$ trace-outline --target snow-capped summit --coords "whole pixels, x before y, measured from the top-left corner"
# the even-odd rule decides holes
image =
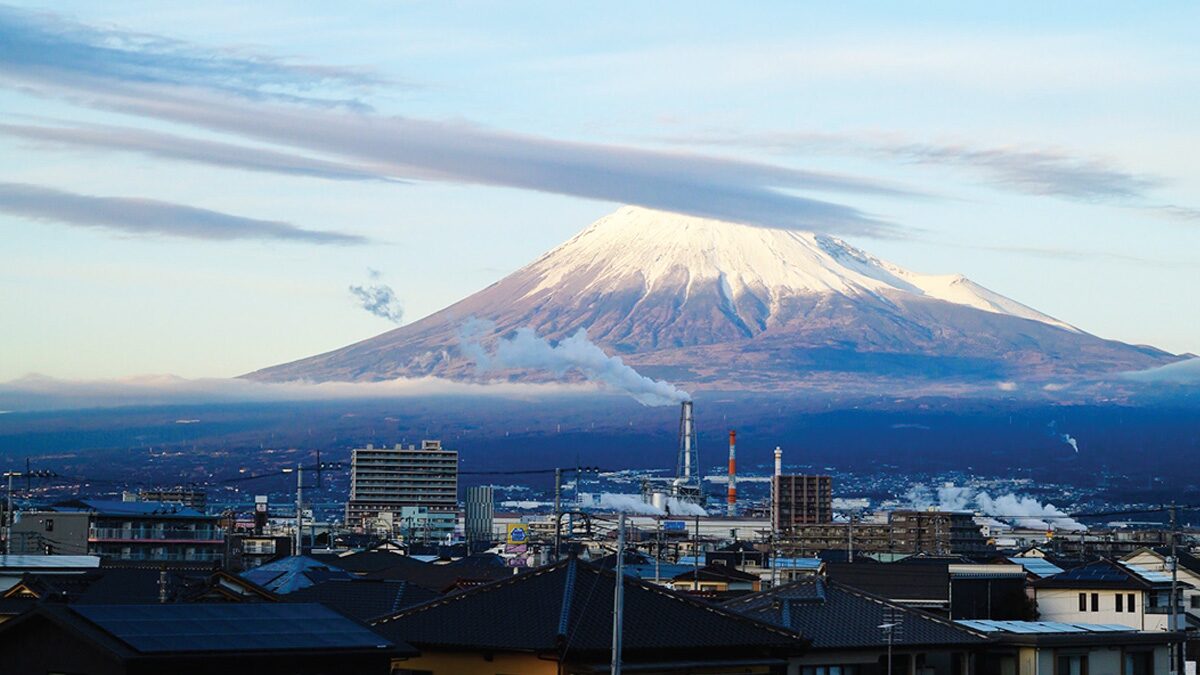
[[[825,294],[870,295],[892,292],[910,294],[965,305],[986,311],[1034,320],[1074,331],[1072,326],[991,291],[959,275],[921,275],[871,256],[839,239],[810,232],[758,227],[628,206],[593,223],[576,236],[517,273],[537,276],[541,282],[527,294],[535,295],[581,278],[587,282],[571,286],[577,292],[613,292],[628,286],[631,279],[638,279],[647,295],[674,288],[684,278],[684,298],[695,288],[716,284],[730,301],[748,294],[770,308],[776,308],[780,299],[788,294]]]
[[[836,238],[814,233],[758,227],[627,206],[597,221],[565,243],[478,293],[412,324],[329,353],[252,373],[250,377],[274,380],[372,380],[429,375],[471,379],[480,375],[460,349],[460,329],[469,317],[490,320],[496,328],[485,343],[526,327],[554,341],[583,329],[595,343],[646,374],[698,389],[772,388],[854,383],[875,389],[900,380],[994,383],[1014,379],[1063,378],[1153,367],[1176,359],[1163,351],[1100,339],[957,275],[924,275],[882,261]]]

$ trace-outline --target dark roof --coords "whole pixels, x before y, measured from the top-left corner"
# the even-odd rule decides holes
[[[363,626],[319,604],[179,604],[70,606],[47,604],[1,625],[0,634],[17,628],[27,621],[42,617],[87,637],[100,646],[120,656],[186,653],[221,653],[336,650],[384,650],[416,654],[408,645],[389,641]]]
[[[480,561],[462,562],[468,558],[450,563],[425,563],[407,556],[396,556],[399,560],[393,566],[363,575],[363,579],[406,581],[440,593],[459,587],[483,584],[511,577],[514,573],[513,568],[495,565],[493,561]]]
[[[328,554],[311,554],[311,558],[329,566],[338,568],[356,574],[362,574],[389,569],[395,566],[411,562],[416,563],[421,562],[404,555],[387,551],[362,551],[346,555]]]
[[[214,598],[214,590],[217,599],[274,599],[270,592],[248,581],[229,576],[223,573],[166,571],[140,568],[112,568],[95,570],[77,574],[53,574],[27,573],[7,594],[15,594],[21,586],[35,593],[40,600],[64,602],[75,604],[125,604],[158,603],[161,598],[160,586],[165,582],[167,601],[182,602]],[[224,585],[239,584],[249,593],[222,592]]]
[[[950,579],[947,565],[918,564],[900,565],[893,563],[879,563],[873,564],[828,562],[825,567],[827,577],[831,580],[879,596],[893,600],[948,601]]]
[[[399,611],[437,598],[440,594],[409,582],[377,580],[356,579],[352,580],[331,580],[298,590],[282,597],[286,602],[319,603],[348,617],[361,621],[366,621],[392,615]]]
[[[752,582],[761,580],[757,575],[751,574],[723,564],[713,563],[700,568],[683,572],[673,577],[672,581],[690,581],[697,578],[702,581],[743,582],[747,581]]]
[[[1176,556],[1179,566],[1188,570],[1196,574],[1200,574],[1200,558],[1194,555],[1181,547],[1177,547]],[[1165,558],[1169,558],[1171,554],[1170,547],[1160,547],[1153,549],[1154,552]]]
[[[286,594],[331,578],[353,578],[351,574],[343,570],[330,568],[321,562],[307,556],[290,556],[241,572],[241,577],[278,594]]]
[[[1053,576],[1034,581],[1032,585],[1036,588],[1059,589],[1079,588],[1147,590],[1160,585],[1149,582],[1124,566],[1110,560],[1105,559],[1064,571]]]
[[[892,638],[895,645],[910,646],[954,645],[985,642],[985,638],[976,632],[965,629],[948,621],[841,584],[820,579],[808,579],[726,602],[724,607],[795,630],[811,641],[812,649],[883,648],[887,643],[886,634],[879,626],[890,623],[898,623]]]
[[[556,654],[565,659],[604,658],[611,648],[615,574],[573,557],[524,574],[475,588],[409,609],[374,624],[384,636],[402,636],[406,641],[424,648],[495,651],[529,651]],[[799,654],[804,643],[795,633],[638,580],[624,576],[624,648],[627,659],[657,658],[683,653],[690,658],[705,655],[735,658]]]

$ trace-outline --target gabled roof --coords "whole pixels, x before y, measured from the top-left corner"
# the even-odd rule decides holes
[[[380,651],[416,655],[407,644],[390,641],[321,605],[261,603],[257,604],[179,604],[70,606],[45,604],[0,626],[0,636],[29,621],[48,620],[122,658],[189,653],[225,654],[276,652]]]
[[[691,581],[697,578],[701,581],[734,582],[752,582],[761,581],[757,575],[748,573],[727,565],[714,563],[695,569],[682,572],[673,577],[672,581]]]
[[[497,566],[492,561],[468,562],[456,561],[451,563],[441,564],[419,561],[410,556],[394,556],[400,559],[393,566],[365,574],[363,579],[406,581],[440,593],[458,588],[483,584],[513,576],[514,570],[505,566]]]
[[[879,626],[894,623],[893,644],[903,646],[928,646],[973,644],[986,641],[982,635],[935,616],[835,582],[814,578],[793,583],[726,602],[724,607],[795,630],[811,641],[813,649],[886,648],[888,634]]]
[[[554,564],[414,607],[375,623],[376,629],[387,637],[398,636],[419,647],[437,650],[491,651],[524,651],[558,655],[563,661],[606,657],[611,647],[615,573],[571,557]],[[624,649],[627,659],[655,659],[671,655],[740,657],[795,654],[803,651],[803,641],[792,631],[746,617],[673,591],[627,577],[622,579],[624,591]]]
[[[332,580],[320,583],[292,592],[283,597],[286,602],[318,603],[337,611],[345,616],[364,622],[392,615],[399,611],[437,598],[440,594],[408,582],[356,579],[352,580]]]
[[[1020,565],[1024,568],[1026,572],[1040,578],[1044,578],[1056,575],[1064,571],[1064,570],[1045,558],[1040,556],[1012,556],[1005,558],[1010,562]]]
[[[363,574],[388,569],[392,567],[416,561],[404,555],[384,550],[378,551],[370,550],[345,555],[329,554],[314,554],[309,557],[326,565],[357,574]]]
[[[159,602],[164,582],[167,600],[171,602],[274,600],[274,595],[249,581],[221,572],[188,573],[138,568],[110,568],[78,574],[27,574],[3,595],[7,598],[29,597],[41,601],[67,602],[73,604],[134,604]]]
[[[1113,589],[1146,590],[1169,587],[1170,583],[1169,578],[1160,578],[1161,573],[1153,574],[1130,565],[1119,563],[1106,558],[1092,563],[1064,571],[1056,575],[1033,582],[1034,589]]]
[[[307,556],[289,556],[242,572],[240,576],[276,594],[286,594],[314,584],[314,577],[322,581],[331,578],[354,578],[345,570],[331,569],[322,563]]]

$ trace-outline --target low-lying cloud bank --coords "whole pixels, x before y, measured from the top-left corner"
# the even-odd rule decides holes
[[[1191,385],[1200,385],[1200,357],[1198,357],[1146,370],[1124,373],[1123,378],[1132,381],[1146,383],[1157,383]]]
[[[0,410],[16,412],[188,404],[311,401],[398,398],[445,395],[498,396],[527,396],[577,394],[595,394],[598,389],[591,384],[524,384],[500,382],[483,384],[455,382],[437,378],[398,379],[378,382],[303,382],[269,383],[243,379],[207,378],[189,379],[171,375],[152,375],[116,379],[66,380],[37,375],[30,375],[0,384]]]

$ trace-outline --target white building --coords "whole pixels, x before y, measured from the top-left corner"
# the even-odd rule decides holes
[[[1126,563],[1104,559],[1033,582],[1039,618],[1043,621],[1127,626],[1143,631],[1164,631],[1170,628],[1170,575]],[[1181,593],[1176,599],[1176,631],[1185,627],[1184,610]],[[1179,583],[1180,589],[1191,589],[1189,584]]]

